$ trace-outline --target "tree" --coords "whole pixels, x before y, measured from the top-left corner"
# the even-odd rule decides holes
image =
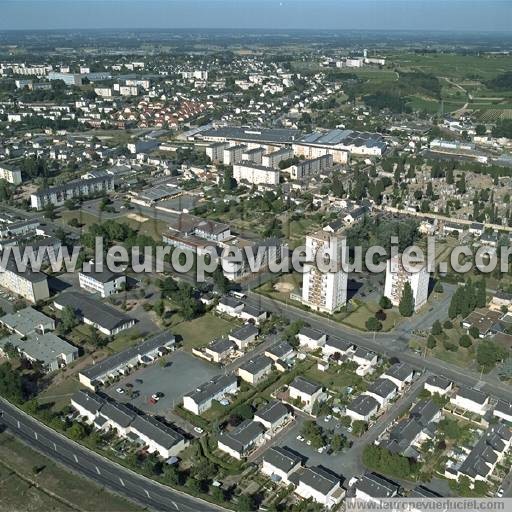
[[[390,299],[388,297],[384,296],[382,296],[379,301],[379,306],[383,309],[390,309],[392,308],[392,304]]]
[[[368,331],[377,332],[381,330],[382,330],[382,323],[375,317],[369,317],[365,324]]]
[[[335,454],[342,451],[346,445],[346,438],[340,434],[336,433],[337,434],[334,434],[331,440],[331,448]]]
[[[435,348],[437,344],[437,342],[434,336],[430,334],[427,340],[427,347],[431,350]]]
[[[255,505],[254,498],[249,495],[243,494],[238,497],[237,502],[237,511],[240,512],[250,512],[254,510],[255,510]]]
[[[433,324],[431,330],[432,335],[436,336],[441,335],[443,331],[442,328],[441,324],[439,320],[436,320]]]
[[[211,493],[214,500],[218,502],[223,502],[226,500],[226,496],[223,489],[220,487],[213,487]]]
[[[459,340],[459,344],[460,346],[465,348],[469,348],[472,344],[471,337],[466,334],[465,334],[461,336]]]
[[[352,433],[353,435],[358,437],[362,435],[366,431],[368,426],[366,422],[359,420],[357,420],[352,422]]]
[[[508,354],[506,349],[500,345],[494,342],[490,341],[486,341],[485,343],[480,343],[478,346],[476,356],[477,361],[484,371],[488,371],[492,369],[498,362],[505,360]]]
[[[55,210],[55,206],[50,202],[49,202],[45,205],[44,210],[44,217],[50,220],[54,220],[56,216]]]
[[[75,310],[71,306],[67,305],[62,311],[61,318],[61,329],[64,334],[69,333],[78,323],[78,321]]]
[[[411,286],[409,282],[406,282],[404,286],[401,299],[399,305],[399,310],[400,314],[404,317],[411,317],[414,312],[414,298]]]
[[[196,478],[190,477],[186,480],[186,487],[190,490],[192,494],[196,494],[200,493],[201,489],[201,483]]]
[[[163,300],[159,300],[157,301],[156,301],[153,308],[155,312],[159,317],[163,317],[165,313],[165,305]]]
[[[76,441],[84,439],[86,435],[85,427],[81,424],[77,422],[74,422],[72,426],[69,428],[67,432],[70,438]]]
[[[475,339],[479,338],[480,334],[480,333],[479,329],[475,326],[471,326],[469,329],[469,335]]]

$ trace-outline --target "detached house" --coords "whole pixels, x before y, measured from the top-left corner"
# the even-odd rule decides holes
[[[231,456],[239,460],[243,458],[254,448],[263,442],[264,438],[265,428],[258,422],[249,420],[245,420],[231,432],[225,432],[220,435],[218,439],[218,449],[225,452]]]

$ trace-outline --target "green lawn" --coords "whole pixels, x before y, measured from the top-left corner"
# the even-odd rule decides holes
[[[183,337],[183,345],[188,350],[195,348],[201,348],[205,346],[212,340],[226,335],[235,327],[236,323],[221,318],[210,312],[200,317],[190,321],[184,321],[172,327],[172,331],[175,335],[179,335]]]
[[[69,376],[58,383],[52,384],[38,395],[37,399],[40,404],[53,403],[53,409],[57,411],[70,404],[70,399],[73,394],[80,389],[80,385],[77,379]]]
[[[340,313],[334,315],[336,320],[356,329],[366,331],[366,321],[381,309],[377,303],[370,301],[363,303],[357,301],[356,304],[357,308],[352,312],[348,314]],[[394,328],[400,321],[401,317],[396,308],[385,311],[386,319],[382,321],[382,331],[388,331]],[[340,317],[336,318],[338,314]]]
[[[112,512],[129,512],[142,510],[141,508],[121,498],[110,493],[86,479],[77,476],[31,449],[6,433],[1,433],[0,438],[0,510],[16,512],[37,512],[78,510],[95,512],[101,510]]]
[[[347,387],[365,386],[363,378],[355,374],[356,373],[338,366],[331,365],[331,367],[325,372],[318,370],[316,366],[311,367],[305,374],[306,377],[318,383],[332,391],[341,392]]]

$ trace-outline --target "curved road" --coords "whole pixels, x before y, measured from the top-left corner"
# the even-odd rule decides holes
[[[206,512],[224,511],[225,509],[172,489],[140,475],[113,462],[72,441],[41,423],[0,397],[0,424],[4,424],[11,433],[50,458],[122,496],[150,509],[160,511],[196,512],[200,510]]]

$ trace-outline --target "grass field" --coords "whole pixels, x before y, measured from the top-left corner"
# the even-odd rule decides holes
[[[80,511],[90,511],[129,512],[143,510],[120,497],[111,494],[95,484],[74,474],[26,446],[8,434],[2,433],[0,437],[0,510],[12,512],[44,512],[51,511],[55,512],[75,510]]]
[[[172,330],[175,335],[179,335],[183,337],[183,345],[188,350],[195,348],[200,348],[205,346],[214,339],[224,336],[234,328],[235,323],[229,321],[219,317],[211,313],[206,313],[205,315],[191,321],[182,322],[174,326]]]

